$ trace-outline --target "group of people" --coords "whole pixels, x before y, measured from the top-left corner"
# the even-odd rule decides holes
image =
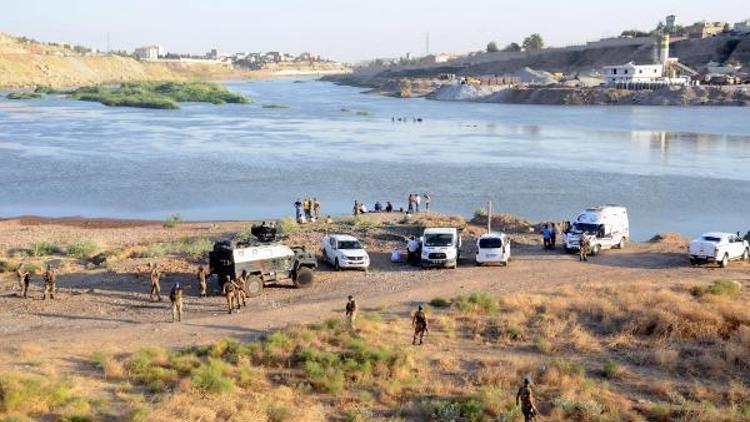
[[[541,230],[541,234],[543,239],[543,245],[544,249],[556,249],[556,244],[558,232],[558,226],[553,221],[552,223],[544,224]]]
[[[316,197],[312,198],[307,197],[302,200],[298,199],[294,204],[295,210],[295,217],[298,223],[313,222],[320,218],[321,204],[319,200]]]
[[[15,271],[17,279],[17,296],[19,297],[28,298],[28,294],[31,281],[31,272],[26,267],[24,263],[19,263]],[[50,299],[54,299],[56,289],[57,271],[48,264],[42,276],[43,284],[43,300]]]
[[[428,212],[430,210],[432,197],[427,193],[422,194],[424,195],[414,194],[409,194],[408,199],[408,206],[407,211],[409,214],[418,213],[420,212],[420,207],[424,202],[424,206],[423,210]]]
[[[364,203],[358,200],[354,200],[354,205],[352,210],[354,216],[365,214],[371,212],[377,212],[375,213],[385,212],[389,213],[394,211],[394,207],[390,201],[386,201],[385,207],[381,201],[376,201],[371,211]]]

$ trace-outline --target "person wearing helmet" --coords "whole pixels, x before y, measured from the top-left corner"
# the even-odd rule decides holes
[[[516,396],[516,406],[520,404],[522,412],[523,413],[525,422],[529,422],[535,420],[537,413],[537,409],[535,405],[535,400],[532,388],[531,387],[532,381],[531,376],[527,376],[524,378],[523,385],[519,389]]]
[[[354,330],[354,325],[356,317],[357,310],[357,306],[356,302],[353,297],[354,296],[349,295],[345,310],[345,315],[347,319],[350,329]]]
[[[198,268],[198,272],[197,276],[200,290],[199,297],[207,297],[207,280],[208,274],[204,267],[201,264]]]
[[[412,325],[414,328],[413,345],[416,345],[417,338],[419,338],[419,345],[423,345],[423,338],[425,333],[429,331],[426,316],[423,309],[423,305],[419,305],[417,311],[414,315],[412,321]]]

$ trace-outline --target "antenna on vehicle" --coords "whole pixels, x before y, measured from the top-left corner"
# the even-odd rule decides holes
[[[491,233],[492,211],[492,201],[488,199],[487,212],[487,219],[488,217],[487,228],[488,234]]]

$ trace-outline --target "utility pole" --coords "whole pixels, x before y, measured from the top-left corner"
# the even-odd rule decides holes
[[[426,54],[424,55],[429,55],[430,53],[430,35],[429,30],[426,34]]]
[[[487,216],[488,220],[487,225],[487,230],[488,234],[492,232],[491,226],[492,220],[492,201],[490,200],[488,201],[487,210]]]

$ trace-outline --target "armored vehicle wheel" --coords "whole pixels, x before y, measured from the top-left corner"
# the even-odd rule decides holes
[[[307,267],[299,268],[293,280],[295,287],[300,288],[304,288],[309,287],[313,284],[314,278],[313,271]]]
[[[252,277],[247,280],[245,285],[246,287],[247,293],[249,297],[255,297],[260,296],[262,292],[264,287],[264,281],[259,277]]]

